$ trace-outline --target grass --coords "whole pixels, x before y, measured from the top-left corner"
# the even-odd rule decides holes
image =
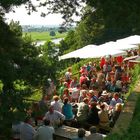
[[[63,38],[67,35],[67,33],[63,33],[61,34],[57,32],[54,32],[57,34],[54,36],[50,36],[50,32],[24,32],[23,35],[24,37],[26,33],[27,35],[31,36],[32,40],[35,41],[48,41],[52,39]]]

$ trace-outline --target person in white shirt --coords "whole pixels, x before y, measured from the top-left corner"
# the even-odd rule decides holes
[[[66,82],[69,82],[71,79],[72,72],[72,68],[70,66],[65,74],[65,78]]]
[[[35,135],[35,140],[53,140],[53,137],[54,129],[51,125],[50,127],[50,121],[45,119],[44,121],[44,125],[39,127]]]
[[[54,111],[54,107],[52,105],[51,107],[50,105],[49,110],[45,115],[43,119],[45,119],[50,120],[50,124],[55,127],[57,127],[62,124],[65,119],[65,117],[62,113],[55,110]]]
[[[56,94],[54,97],[53,95],[53,100],[55,100],[51,102],[51,106],[53,106],[54,110],[61,112],[62,112],[62,106],[60,102],[59,103],[59,98]]]
[[[112,98],[112,100],[110,102],[110,107],[113,108],[114,108],[117,103],[121,103],[122,105],[123,102],[121,98],[119,98],[119,94],[117,93],[114,94],[114,98]]]
[[[27,117],[22,125],[21,124],[20,131],[20,140],[33,140],[35,135],[35,131],[36,132],[32,125],[31,126],[32,122],[30,117]]]

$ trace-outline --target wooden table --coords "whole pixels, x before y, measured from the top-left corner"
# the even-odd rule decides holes
[[[59,127],[59,128],[55,130],[54,136],[54,140],[70,140],[77,137],[78,135],[78,129],[76,128],[71,127],[67,126],[63,125],[65,126]],[[86,136],[87,136],[91,133],[89,131],[86,131]]]

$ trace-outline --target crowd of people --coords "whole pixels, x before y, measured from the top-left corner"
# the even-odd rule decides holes
[[[86,140],[84,139],[90,140],[94,137],[101,137],[97,139],[104,139],[96,132],[104,133],[108,133],[115,123],[118,118],[123,106],[124,102],[124,95],[128,90],[129,84],[131,81],[131,75],[129,71],[128,63],[124,62],[122,56],[114,57],[109,56],[105,58],[101,58],[100,64],[93,62],[89,62],[81,67],[79,71],[80,77],[73,75],[72,68],[68,68],[68,69],[64,76],[65,78],[61,79],[60,84],[58,92],[53,84],[52,86],[51,80],[48,81],[51,83],[52,88],[48,89],[43,96],[41,101],[35,105],[40,108],[44,108],[46,113],[39,115],[34,116],[35,112],[37,112],[37,109],[33,110],[29,113],[31,118],[33,118],[37,127],[39,124],[39,120],[43,121],[44,125],[40,126],[36,131],[30,124],[30,118],[26,119],[24,123],[21,125],[20,132],[20,140],[32,140],[33,138],[37,140],[43,140],[47,139],[52,140],[53,138],[52,136],[55,131],[59,127],[64,124],[70,126],[78,128],[82,128],[84,129],[79,129],[78,134],[79,139],[74,140]],[[84,137],[85,130],[90,130],[91,134],[88,139]],[[31,133],[28,135],[29,131]]]

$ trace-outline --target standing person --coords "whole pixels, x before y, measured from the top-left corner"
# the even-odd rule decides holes
[[[83,84],[87,84],[88,79],[89,80],[87,76],[83,73],[82,73],[80,77],[79,83],[82,87]]]
[[[72,102],[78,102],[78,100],[80,93],[80,85],[78,83],[77,87],[72,89],[71,96]]]
[[[70,85],[72,73],[72,68],[70,66],[65,74],[65,80],[68,84],[68,88]]]
[[[68,88],[68,83],[67,82],[63,82],[62,86],[59,88],[59,95],[62,100],[62,96],[65,88]]]
[[[51,99],[52,95],[56,93],[56,87],[53,82],[50,78],[48,78],[42,89],[42,93],[43,93],[42,97],[47,95],[48,99]]]
[[[50,121],[45,119],[44,121],[44,125],[39,127],[35,135],[35,140],[53,140],[53,138],[54,128],[52,126],[48,126],[50,125]]]
[[[77,77],[74,77],[72,81],[70,83],[70,88],[76,88],[78,84],[79,84],[78,79]]]
[[[49,78],[47,79],[48,85],[47,87],[46,85],[46,92],[49,99],[51,99],[52,95],[56,93],[56,86],[55,86],[53,81]]]
[[[85,138],[87,139],[85,140],[103,140],[103,136],[101,134],[97,133],[96,127],[95,126],[91,126],[89,129],[89,130],[91,134]]]
[[[35,131],[36,132],[32,125],[32,122],[30,117],[27,117],[22,125],[21,124],[20,131],[20,140],[33,140],[35,135]]]

